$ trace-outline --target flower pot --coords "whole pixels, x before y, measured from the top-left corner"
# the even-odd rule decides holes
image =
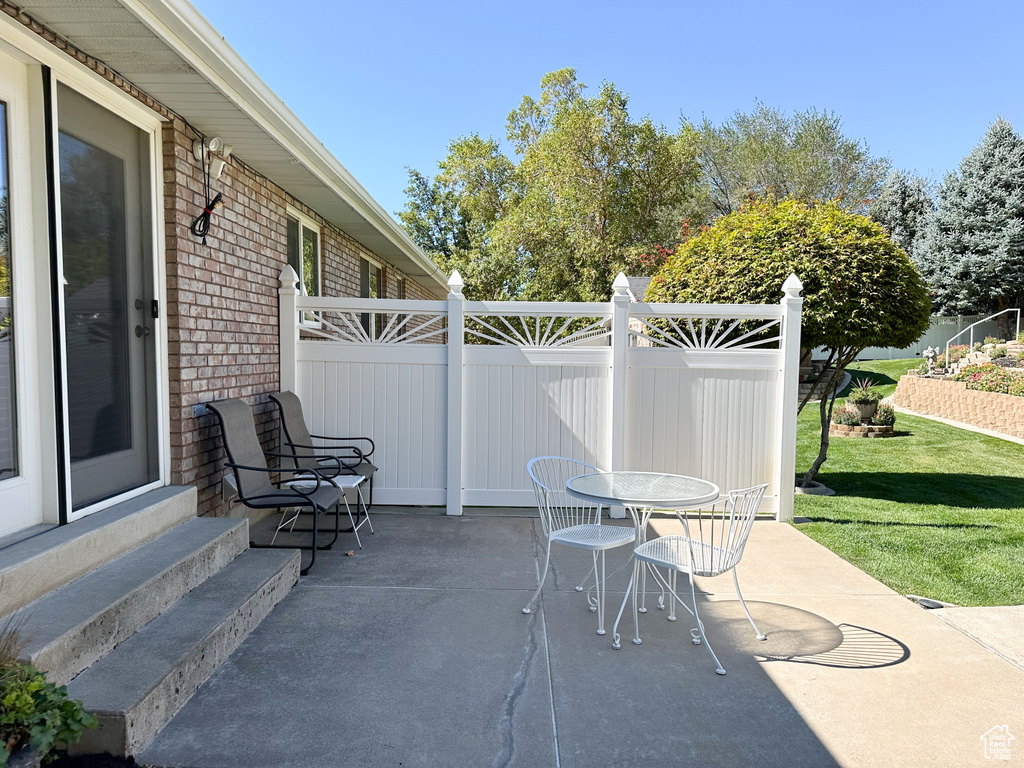
[[[862,423],[870,420],[877,410],[878,401],[862,403],[852,403],[847,401],[847,408],[857,412]]]

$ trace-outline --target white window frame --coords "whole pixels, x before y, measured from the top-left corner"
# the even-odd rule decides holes
[[[302,254],[302,249],[304,241],[303,229],[316,233],[317,239],[316,269],[315,281],[317,296],[323,295],[323,242],[321,226],[308,216],[289,205],[286,208],[286,217],[298,221],[299,227],[298,238],[299,236],[298,285],[301,295],[308,295],[306,291],[304,269],[304,260]],[[306,327],[320,328],[322,323],[304,312],[300,314],[299,324]]]

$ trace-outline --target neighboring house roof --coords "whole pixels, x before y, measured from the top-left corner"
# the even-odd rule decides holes
[[[184,0],[83,0],[71,4],[65,0],[26,0],[20,8],[86,53],[98,59],[209,137],[218,136],[233,147],[236,155],[375,253],[432,290],[447,291],[447,278],[402,229],[249,66],[194,6]]]
[[[651,281],[652,277],[645,277],[627,276],[627,280],[629,284],[629,290],[632,295],[634,301],[641,302],[645,301],[645,293]]]

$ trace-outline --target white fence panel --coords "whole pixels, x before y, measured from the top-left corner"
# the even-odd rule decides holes
[[[517,348],[467,347],[464,380],[464,456],[463,471],[464,503],[486,505],[533,505],[535,496],[525,467],[530,458],[541,455],[557,455],[575,458],[600,467],[607,467],[609,430],[606,416],[610,402],[610,350],[531,350],[530,355]]]
[[[718,364],[693,360],[695,356],[678,354],[669,359],[670,351],[645,348],[632,348],[629,355],[625,469],[684,474],[711,480],[724,490],[771,482],[761,510],[775,512],[778,502],[778,480],[774,469],[780,441],[778,409],[781,356],[778,352],[722,356]]]
[[[447,368],[444,347],[425,346],[421,349],[397,348],[384,345],[340,348],[326,342],[299,342],[297,392],[302,401],[311,434],[369,436],[376,442],[376,450],[373,459],[379,470],[375,478],[375,501],[387,504],[417,504],[438,505],[445,504],[447,380]],[[348,361],[331,358],[348,357]]]
[[[764,510],[787,520],[792,514],[800,310],[799,281],[790,276],[779,305],[664,305],[630,304],[621,275],[610,304],[464,302],[457,272],[447,302],[385,301],[299,297],[290,267],[281,276],[281,387],[294,388],[302,399],[312,433],[371,437],[377,442],[375,499],[392,504],[446,504],[449,514],[461,514],[463,504],[525,507],[535,503],[525,464],[535,455],[563,455],[603,468],[682,473],[710,479],[724,490],[770,482]]]

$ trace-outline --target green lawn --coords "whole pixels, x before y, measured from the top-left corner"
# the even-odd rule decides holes
[[[832,438],[827,461],[816,479],[835,491],[835,497],[796,496],[796,514],[812,521],[798,525],[800,530],[900,593],[921,595],[966,606],[1024,604],[1024,446],[916,417],[897,415],[897,437],[882,439]],[[817,404],[810,404],[800,416],[798,429],[797,472],[806,471],[818,451],[819,433]],[[868,374],[890,395],[899,377],[920,362],[916,360],[861,362],[850,372],[855,380]]]

